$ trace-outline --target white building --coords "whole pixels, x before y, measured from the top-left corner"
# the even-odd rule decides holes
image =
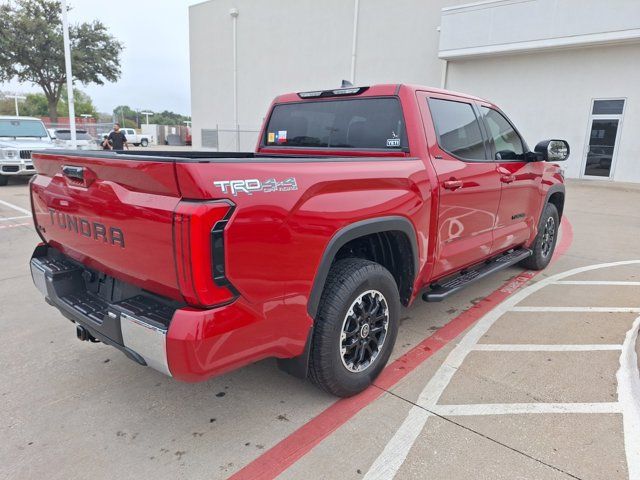
[[[280,93],[338,86],[343,78],[362,86],[377,83],[412,83],[449,88],[483,97],[501,106],[518,127],[531,147],[544,138],[568,139],[573,152],[566,166],[568,176],[640,182],[640,67],[640,0],[582,0],[493,0],[473,3],[451,0],[212,0],[190,7],[191,87],[194,146],[232,150],[237,147],[235,125],[239,125],[239,148],[252,151],[258,129],[271,100]]]

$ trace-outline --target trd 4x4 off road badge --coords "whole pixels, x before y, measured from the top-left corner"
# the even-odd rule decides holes
[[[214,186],[220,188],[223,193],[231,193],[234,197],[241,193],[251,195],[255,192],[260,192],[267,193],[279,191],[292,191],[298,189],[296,180],[293,176],[282,181],[278,181],[274,178],[269,179],[262,181],[255,179],[229,180],[214,181]]]

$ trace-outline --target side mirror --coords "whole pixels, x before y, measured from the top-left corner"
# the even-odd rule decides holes
[[[551,139],[553,140],[545,140],[538,143],[534,150],[538,160],[554,162],[566,160],[569,156],[570,150],[569,144],[563,140]]]

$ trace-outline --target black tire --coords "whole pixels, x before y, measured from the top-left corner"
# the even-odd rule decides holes
[[[142,139],[140,145],[143,147],[147,147],[149,142],[148,141],[147,139]]]
[[[559,215],[556,206],[548,202],[544,207],[538,228],[538,233],[532,245],[533,254],[519,263],[524,267],[531,270],[542,270],[549,264],[554,252],[558,234],[559,224]]]
[[[313,383],[330,393],[343,398],[359,393],[371,384],[387,363],[397,337],[400,309],[400,300],[397,285],[391,273],[381,265],[367,260],[354,258],[341,260],[335,263],[330,270],[320,302],[320,306],[316,317],[310,357],[309,376]],[[343,330],[350,330],[343,337]]]
[[[4,186],[7,185],[8,181],[8,176],[2,175],[0,175],[0,186]]]

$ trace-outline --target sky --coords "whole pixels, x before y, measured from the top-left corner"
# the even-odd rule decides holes
[[[73,8],[69,13],[69,23],[79,23],[99,19],[105,24],[111,34],[125,45],[121,57],[122,76],[118,81],[101,86],[93,85],[76,85],[91,96],[99,112],[110,112],[118,105],[128,105],[132,108],[148,109],[159,112],[165,110],[190,115],[188,12],[189,5],[200,3],[202,0],[130,0],[126,1],[82,0],[68,0],[68,5]],[[31,92],[41,91],[39,87],[20,83],[0,83],[0,91]]]

